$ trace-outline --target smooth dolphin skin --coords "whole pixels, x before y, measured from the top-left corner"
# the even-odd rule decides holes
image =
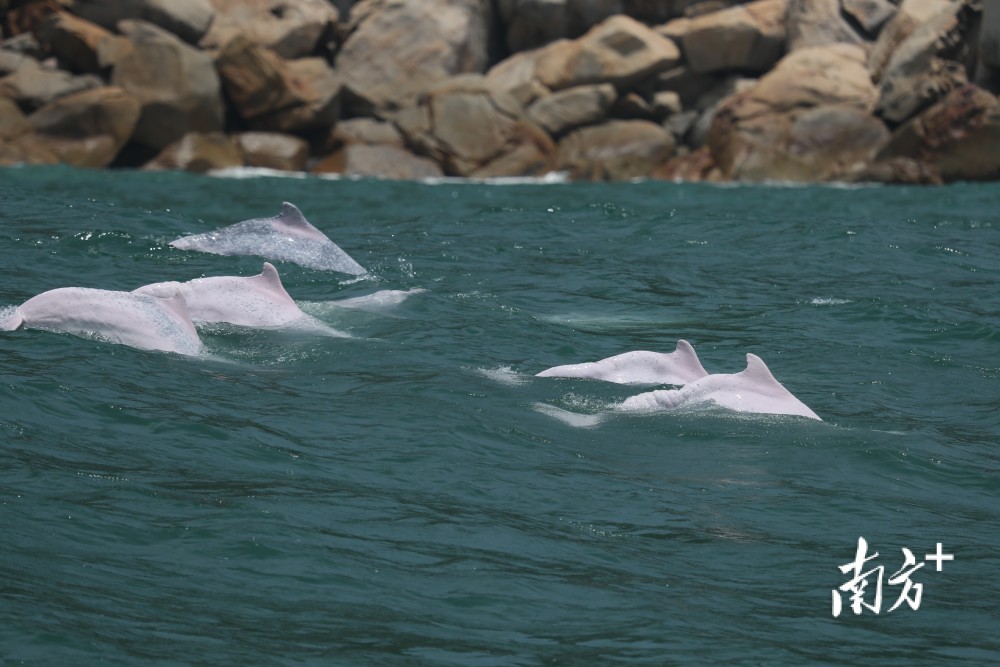
[[[283,286],[277,271],[272,264],[265,262],[261,274],[249,277],[225,276],[199,278],[184,282],[171,281],[150,284],[134,289],[133,293],[162,297],[170,294],[179,293],[185,300],[191,319],[196,322],[219,323],[223,322],[244,326],[262,328],[277,328],[309,316],[302,312]]]
[[[308,222],[296,206],[288,202],[284,202],[280,213],[275,217],[246,220],[211,232],[183,237],[172,241],[169,245],[184,250],[192,250],[228,256],[257,256],[276,261],[289,261],[311,269],[339,272],[357,276],[367,274],[366,270],[319,230]]]
[[[78,287],[67,287],[47,291],[32,298],[12,311],[0,324],[0,330],[13,330],[24,327],[96,337],[103,340],[142,349],[172,352],[187,355],[196,355],[202,350],[202,343],[190,317],[183,297],[176,292],[164,297],[127,292]]]
[[[776,380],[762,360],[754,354],[747,354],[747,367],[743,372],[732,374],[712,374],[695,380],[676,390],[657,390],[630,397],[616,407],[619,412],[643,412],[716,406],[743,413],[786,415],[800,416],[822,421],[820,417],[793,395]]]
[[[683,339],[678,341],[675,351],[671,353],[663,353],[648,351],[631,351],[594,362],[566,365],[550,368],[538,373],[536,377],[563,377],[595,379],[622,384],[658,384],[685,385],[708,375],[689,342]]]

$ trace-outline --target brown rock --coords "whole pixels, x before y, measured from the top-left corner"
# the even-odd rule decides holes
[[[46,68],[33,58],[25,56],[20,61],[20,67],[12,73],[0,79],[0,96],[14,99],[23,110],[32,111],[63,96],[101,86],[102,82],[100,78],[92,75],[75,76],[63,71]]]
[[[484,76],[467,75],[450,79],[429,89],[422,97],[418,106],[397,115],[394,120],[409,144],[443,166],[450,175],[467,176],[489,163],[525,144],[535,145],[542,154],[551,154],[554,149],[550,138],[539,128],[526,118],[521,107],[514,98],[503,91],[493,88]]]
[[[343,89],[341,80],[323,58],[315,57],[286,61],[284,69],[288,88],[300,103],[269,115],[263,115],[250,122],[252,129],[297,133],[303,133],[321,129],[327,129],[335,123],[340,115]]]
[[[19,135],[6,141],[0,139],[0,166],[10,166],[28,164],[55,164],[59,162],[59,158],[51,149],[45,140],[30,132]]]
[[[242,36],[252,43],[271,49],[284,59],[295,59],[315,54],[325,36],[329,34],[340,17],[335,7],[325,0],[223,0],[210,0],[216,17],[201,43],[202,48],[213,50],[222,48],[235,37]]]
[[[119,21],[137,19],[151,23],[175,35],[189,44],[196,45],[205,34],[213,20],[214,9],[208,0],[106,0],[72,0],[72,11],[80,17],[110,30],[115,30]]]
[[[22,134],[32,131],[31,126],[16,104],[11,100],[6,98],[0,97],[0,141],[7,140]]]
[[[303,139],[285,134],[266,132],[245,132],[232,135],[231,138],[242,154],[244,164],[249,167],[257,167],[288,171],[301,171],[305,169],[309,153],[309,146]]]
[[[319,173],[335,173],[349,176],[382,178],[393,180],[417,180],[442,177],[443,173],[438,165],[432,161],[415,155],[400,146],[356,143],[347,145],[316,165],[312,171]]]
[[[771,68],[782,55],[785,47],[785,13],[788,0],[756,0],[758,1],[703,15],[694,19],[683,19],[673,22],[673,33],[681,46],[688,66],[694,72],[714,72],[737,69],[743,71],[762,72]]]
[[[491,85],[512,95],[520,104],[526,108],[537,99],[552,92],[538,80],[536,70],[538,61],[545,49],[537,49],[529,51],[519,52],[498,63],[487,72],[486,76]]]
[[[945,182],[960,180],[994,180],[1000,177],[1000,104],[995,96],[974,85],[970,84],[952,91],[924,112],[898,128],[890,141],[878,155],[878,159],[911,158],[927,165]]]
[[[867,75],[862,48],[847,44],[837,44],[823,47],[803,48],[792,52],[754,86],[729,98],[717,111],[707,140],[713,157],[725,178],[756,181],[771,180],[809,181],[833,179],[860,163],[867,163],[888,137],[887,129],[870,114],[876,92]]]
[[[65,12],[58,12],[50,16],[37,30],[38,38],[57,59],[64,69],[77,73],[100,73],[113,65],[117,59],[124,56],[130,46],[127,40],[113,34],[99,26]]]
[[[517,146],[512,150],[498,157],[472,172],[469,177],[476,179],[485,179],[528,176],[533,177],[541,176],[552,171],[554,167],[554,157],[550,146],[542,146],[534,142],[528,141]]]
[[[242,154],[238,147],[226,135],[219,132],[202,133],[192,132],[168,146],[155,158],[144,166],[144,169],[157,170],[184,170],[196,173],[202,173],[212,170],[231,168],[243,166]]]
[[[696,150],[676,156],[653,173],[654,178],[664,180],[691,182],[712,181],[721,181],[721,173],[715,163],[710,150],[705,146]]]
[[[902,157],[884,159],[878,159],[870,164],[862,165],[858,169],[849,171],[844,174],[844,180],[850,182],[873,182],[889,184],[930,185],[941,185],[943,182],[939,174],[932,166],[915,159]]]
[[[928,20],[951,4],[952,0],[903,0],[892,18],[888,21],[879,34],[869,53],[868,64],[872,79],[876,82],[880,81],[891,57],[900,44],[920,25]]]
[[[332,141],[335,147],[357,143],[373,145],[378,144],[393,145],[401,147],[404,145],[404,138],[392,123],[369,118],[354,118],[341,121],[333,128]]]
[[[625,89],[644,78],[669,70],[680,61],[680,52],[674,43],[633,19],[619,14],[610,18],[596,26],[577,40],[552,44],[540,54],[536,69],[538,79],[549,88],[555,90],[590,84],[611,83],[619,89]]]
[[[978,23],[979,6],[970,0],[961,0],[947,6],[920,25],[896,48],[882,76],[877,112],[889,122],[899,123],[931,104],[949,91],[967,83],[967,71],[973,64],[975,53],[974,40],[970,39]]]
[[[489,4],[476,0],[361,0],[351,9],[354,27],[337,56],[337,69],[344,77],[344,84],[364,103],[358,106],[394,110],[407,106],[428,86],[457,74],[484,72],[488,64]]]
[[[560,136],[570,130],[583,125],[593,124],[603,120],[617,97],[615,87],[610,84],[598,84],[581,86],[565,89],[536,100],[527,110],[527,117],[554,137]]]
[[[841,11],[841,0],[789,0],[786,19],[787,39],[787,49],[793,51],[801,48],[816,47],[838,43],[844,43],[862,46],[867,42],[851,25]]]
[[[102,87],[63,97],[47,105],[30,116],[28,120],[35,132],[45,141],[62,162],[76,166],[100,168],[110,165],[129,139],[139,119],[140,103],[119,87]]]
[[[137,143],[155,150],[160,149],[178,140],[189,132],[210,132],[222,129],[224,112],[219,79],[210,57],[186,44],[172,34],[149,23],[136,20],[128,20],[120,22],[119,27],[132,44],[132,51],[114,67],[111,81],[137,98],[142,105],[142,112],[133,137]]]
[[[557,157],[557,169],[570,172],[572,178],[587,180],[624,180],[649,177],[671,157],[675,149],[673,136],[661,127],[651,122],[639,120],[614,120],[601,125],[585,127],[571,133],[559,142]]]
[[[871,37],[877,35],[882,26],[896,14],[896,6],[888,0],[841,0],[842,12],[861,27],[867,37]]]

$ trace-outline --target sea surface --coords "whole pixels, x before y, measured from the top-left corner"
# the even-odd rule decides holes
[[[411,183],[26,168],[0,171],[0,308],[63,285],[129,290],[149,282],[260,273],[263,259],[177,251],[168,241],[276,212],[288,200],[371,273],[362,279],[276,262],[286,288],[303,309],[351,338],[217,326],[201,330],[207,353],[190,358],[41,330],[0,332],[0,665],[996,665],[1000,654],[1000,184],[967,184],[929,188],[527,183]],[[823,421],[706,409],[622,415],[613,406],[645,389],[592,380],[533,377],[549,366],[592,361],[630,350],[672,351],[678,339],[689,340],[710,373],[738,373],[752,352]],[[401,303],[344,309],[336,302],[385,290],[417,290]]]

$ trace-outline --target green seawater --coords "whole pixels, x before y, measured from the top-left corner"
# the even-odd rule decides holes
[[[286,289],[301,305],[351,338],[218,327],[201,332],[210,354],[191,358],[39,330],[0,332],[0,665],[612,665],[1000,664],[1000,184],[932,188],[438,183],[434,184],[25,168],[0,171],[0,308],[63,285],[127,290],[155,281],[260,273],[262,259],[176,251],[168,241],[276,212],[288,200],[373,274],[360,279],[278,263]],[[672,351],[679,337],[691,341],[709,372],[737,373],[750,351],[824,421],[707,411],[610,416],[592,428],[571,427],[539,406],[593,416],[643,389],[594,381],[533,377],[542,369],[640,349]],[[882,590],[881,611],[853,612],[848,591],[839,618],[831,610],[862,536],[868,543],[866,603]],[[329,303],[384,289],[426,289],[394,307],[347,311]],[[915,556],[909,587],[888,580],[906,564],[904,548]],[[926,561],[939,542],[954,561]],[[920,593],[917,609],[897,600]]]

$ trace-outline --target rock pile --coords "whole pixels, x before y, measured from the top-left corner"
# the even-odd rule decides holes
[[[84,167],[134,167],[199,171],[240,166],[397,178],[525,176],[563,170],[575,179],[612,180],[632,179],[935,182],[1000,178],[1000,7],[1000,3],[963,0],[453,0],[0,0],[0,165],[61,162]]]

